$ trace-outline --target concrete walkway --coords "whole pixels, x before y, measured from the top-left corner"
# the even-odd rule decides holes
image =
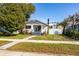
[[[0,50],[0,56],[38,56],[38,55],[42,56],[43,55],[44,56],[48,54],[43,54],[31,52],[22,52],[12,51],[4,50]]]
[[[71,56],[69,55],[68,55],[64,54],[66,55],[62,54],[50,54],[42,53],[30,52],[22,52],[14,51],[4,50],[0,50],[0,56]]]
[[[23,39],[23,40],[27,40],[33,37],[37,37],[34,35],[33,36],[29,36],[29,37]]]
[[[23,39],[23,40],[15,40],[15,39],[4,39],[4,41],[13,41],[13,42],[19,42],[20,43],[20,42],[32,42],[32,43],[51,43],[51,44],[75,44],[75,45],[79,45],[79,41],[49,41],[49,40],[28,40],[28,39]],[[0,39],[0,41],[2,40],[3,41],[3,39]],[[31,37],[29,38],[30,39]],[[32,37],[34,37],[32,36]]]
[[[20,42],[12,42],[7,44],[6,44],[2,46],[0,46],[0,49],[6,49]]]
[[[8,40],[7,41],[11,40],[13,42],[5,44],[6,45],[0,46],[0,49],[6,49],[16,44],[22,42],[18,40],[19,41],[17,41],[14,39],[7,39],[4,41]],[[22,40],[27,40],[33,37],[34,37],[36,36],[32,36],[28,37]],[[16,41],[14,41],[12,40],[14,40]],[[3,38],[3,40],[4,40],[4,39]]]

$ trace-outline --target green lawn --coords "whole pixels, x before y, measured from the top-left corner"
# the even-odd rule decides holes
[[[31,36],[30,34],[26,35],[28,34],[17,34],[19,35],[11,36],[0,36],[0,38],[12,39],[21,39]]]
[[[55,54],[60,54],[73,55],[79,55],[79,45],[65,44],[53,44],[39,43],[21,43],[17,44],[7,49],[10,50],[18,51],[29,52],[33,52],[42,53]]]
[[[1,46],[10,42],[11,41],[0,41],[0,46]]]
[[[61,41],[66,41],[73,40],[69,38],[64,36],[65,35],[43,35],[41,36],[37,36],[32,38],[32,39],[39,40],[48,40]]]

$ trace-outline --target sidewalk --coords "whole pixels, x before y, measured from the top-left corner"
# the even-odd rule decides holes
[[[20,52],[14,51],[4,50],[0,50],[0,56],[68,56],[70,55],[58,54],[50,54],[42,53],[30,52]]]
[[[0,39],[0,40],[4,41],[2,40],[7,41],[20,42],[26,42],[39,43],[45,43],[58,44],[72,44],[79,45],[79,41],[55,41],[43,40],[31,40],[25,39],[21,40],[11,39]],[[29,37],[29,39],[30,39],[30,38]]]

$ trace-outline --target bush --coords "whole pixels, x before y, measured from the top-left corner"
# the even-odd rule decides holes
[[[65,35],[73,39],[79,39],[79,32],[75,30],[70,30],[72,31],[65,30],[64,35]]]

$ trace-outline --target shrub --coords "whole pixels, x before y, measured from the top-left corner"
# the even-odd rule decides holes
[[[71,38],[75,39],[79,39],[79,32],[75,30],[70,30],[72,31],[65,30],[64,35],[65,35]]]

